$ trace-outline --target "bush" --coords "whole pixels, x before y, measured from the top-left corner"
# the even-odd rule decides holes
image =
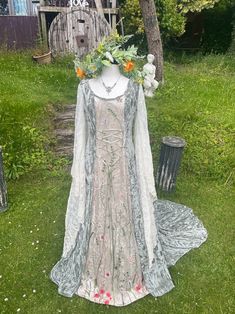
[[[27,120],[23,122],[20,121],[21,115],[17,115],[17,111],[11,110],[12,108],[8,107],[0,110],[1,129],[0,142],[2,146],[3,150],[3,154],[6,178],[11,179],[16,179],[26,172],[31,170],[36,167],[45,165],[48,161],[50,154],[46,151],[46,147],[49,143],[49,139],[45,137],[38,128],[33,127],[31,122]]]

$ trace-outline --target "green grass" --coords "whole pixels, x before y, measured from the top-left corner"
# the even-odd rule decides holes
[[[13,52],[1,51],[0,56],[0,67],[1,71],[0,88],[0,144],[4,149],[5,164],[7,177],[14,178],[31,170],[36,167],[47,167],[48,164],[54,164],[54,160],[50,154],[45,154],[45,149],[53,146],[52,123],[52,119],[55,109],[66,103],[74,103],[76,99],[77,80],[74,74],[73,64],[70,57],[64,59],[58,60],[52,64],[45,66],[36,64],[32,59],[30,52],[18,54]]]
[[[182,165],[182,172],[186,174],[189,172],[200,177],[215,179],[224,182],[229,178],[230,184],[234,184],[235,154],[235,125],[234,121],[235,113],[235,59],[231,56],[208,56],[203,58],[199,55],[198,57],[183,57],[181,60],[173,59],[174,62],[166,62],[165,67],[165,86],[158,92],[156,97],[149,102],[148,106],[152,145],[155,156],[157,154],[161,137],[165,135],[175,135],[183,137],[187,142]]]
[[[154,164],[156,168],[161,136],[172,134],[184,137],[188,144],[184,152],[181,169],[178,179],[176,192],[169,195],[159,192],[159,198],[167,198],[194,208],[194,213],[202,220],[209,233],[208,240],[198,249],[193,250],[181,258],[174,267],[169,268],[176,288],[159,298],[148,296],[125,307],[119,308],[96,304],[79,297],[66,298],[58,294],[57,287],[48,277],[52,267],[58,260],[62,253],[66,207],[71,181],[70,175],[64,171],[50,173],[47,168],[23,174],[17,181],[7,180],[9,203],[8,211],[1,213],[0,228],[0,254],[1,258],[0,269],[0,313],[16,313],[19,307],[21,313],[39,314],[64,313],[72,314],[113,313],[189,314],[212,313],[226,314],[235,312],[234,295],[234,241],[233,226],[235,207],[232,176],[227,180],[234,167],[232,157],[233,146],[232,133],[234,129],[233,118],[234,95],[232,92],[235,86],[233,61],[227,56],[187,57],[176,59],[172,56],[165,64],[165,86],[157,93],[156,97],[147,103]],[[3,109],[2,103],[8,101],[9,121],[12,114],[20,115],[23,120],[33,124],[38,130],[47,136],[50,132],[51,111],[52,107],[47,104],[72,103],[76,100],[76,81],[73,76],[73,69],[68,61],[61,61],[47,67],[37,67],[31,61],[29,55],[10,54],[4,56],[4,79],[0,84],[5,86],[4,98],[1,96],[0,109]],[[60,89],[55,82],[61,78]],[[24,89],[25,84],[30,84],[30,90]],[[10,87],[10,81],[18,88]],[[223,154],[218,156],[222,146]],[[34,79],[42,85],[34,84]],[[20,107],[25,112],[21,116]],[[213,144],[214,139],[220,142]],[[7,74],[11,73],[11,80]],[[205,146],[204,139],[208,140]],[[12,66],[17,62],[17,67]]]

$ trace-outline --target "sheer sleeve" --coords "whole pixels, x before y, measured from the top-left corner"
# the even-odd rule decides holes
[[[149,136],[147,116],[147,111],[146,107],[145,98],[142,85],[139,85],[139,89],[137,101],[137,110],[134,125],[134,139],[136,162],[137,175],[138,177],[140,194],[140,198],[142,206],[144,221],[144,226],[146,239],[146,243],[148,247],[149,257],[149,261],[151,262],[153,255],[153,249],[156,243],[156,228],[154,216],[154,206],[153,202],[157,200],[157,196],[155,187],[153,166],[152,155]]]
[[[77,233],[80,224],[83,223],[85,204],[85,157],[86,131],[86,122],[84,110],[85,103],[85,99],[81,83],[79,83],[77,91],[77,101],[75,115],[74,138],[73,156],[73,160],[71,170],[72,181],[71,184],[70,192],[67,204],[67,208],[65,220],[65,234],[64,241],[63,256],[65,256],[71,247],[74,243]]]

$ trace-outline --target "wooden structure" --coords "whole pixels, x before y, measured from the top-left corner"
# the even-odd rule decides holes
[[[42,36],[44,40],[48,41],[48,34],[50,26],[54,18],[60,13],[66,14],[81,7],[80,3],[84,6],[86,3],[86,9],[92,11],[96,11],[99,15],[104,17],[112,28],[116,28],[117,20],[119,12],[117,0],[57,0],[40,0],[40,4],[38,7],[39,24],[41,29]]]
[[[39,28],[38,27],[38,21],[37,16],[9,16],[5,15],[0,17],[0,46],[4,46],[8,49],[22,49],[33,48],[35,45],[37,40]]]
[[[68,11],[70,12],[62,12],[55,17],[50,26],[49,31],[48,38],[49,46],[51,51],[54,56],[58,54],[64,54],[68,52],[74,52],[77,56],[81,57],[83,56],[96,47],[103,37],[110,34],[111,27],[110,26],[102,15],[98,14],[96,11],[83,8],[79,8]]]

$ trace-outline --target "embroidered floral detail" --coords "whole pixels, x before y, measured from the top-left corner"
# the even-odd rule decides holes
[[[96,298],[100,297],[99,293],[95,293],[94,297]]]
[[[111,296],[110,292],[106,292],[106,296],[110,298],[111,298]]]
[[[106,272],[105,276],[108,277],[110,276],[110,273],[108,272]]]
[[[104,239],[104,235],[101,235],[100,238],[101,239],[103,240]]]
[[[100,289],[99,293],[102,294],[106,293],[105,292],[105,290],[104,289]]]
[[[110,302],[110,300],[105,300],[104,302],[105,304],[109,304]]]
[[[138,293],[142,288],[143,287],[139,284],[137,284],[135,288],[135,289]]]

